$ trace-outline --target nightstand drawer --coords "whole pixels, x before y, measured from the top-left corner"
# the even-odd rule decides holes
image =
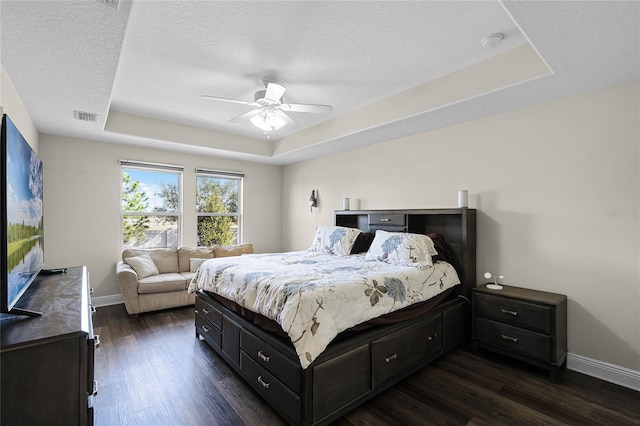
[[[477,316],[516,326],[543,333],[550,333],[552,316],[550,307],[513,299],[477,293],[475,299]]]
[[[511,353],[519,354],[539,361],[546,362],[550,361],[550,352],[551,344],[549,336],[515,327],[494,321],[478,318],[476,324],[476,337],[477,341],[505,350]]]

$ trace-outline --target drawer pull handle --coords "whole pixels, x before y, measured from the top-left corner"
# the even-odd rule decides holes
[[[513,337],[508,336],[503,334],[501,334],[502,339],[511,341],[512,342],[517,343],[518,341],[518,339]]]
[[[380,222],[389,222],[392,220],[389,218],[382,218],[381,217]]]
[[[91,314],[94,315],[96,314],[97,310],[95,306],[91,306]]]
[[[501,307],[501,312],[504,314],[508,314],[513,316],[517,316],[518,314],[518,312],[516,311],[509,310],[502,308]]]
[[[206,315],[208,315],[210,312],[208,309],[204,308],[202,308],[202,312]]]
[[[264,388],[269,389],[270,385],[270,383],[267,383],[263,381],[261,376],[258,376],[257,379],[258,383],[262,385]]]
[[[257,353],[257,356],[261,359],[266,362],[269,362],[270,358],[270,356],[267,356],[263,354],[261,350],[260,349]]]
[[[94,335],[94,347],[99,347],[101,342],[100,341],[100,335]]]
[[[209,333],[207,332],[211,329],[210,328],[204,325],[200,327],[202,328],[202,329],[205,333]]]
[[[437,339],[438,336],[437,333],[434,333],[433,336],[429,336],[428,339],[428,341],[433,341],[431,340]]]
[[[385,358],[385,362],[388,363],[389,363],[394,360],[397,359],[397,355],[395,352],[394,354],[390,356]]]

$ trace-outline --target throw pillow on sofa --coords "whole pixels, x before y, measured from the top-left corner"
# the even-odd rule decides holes
[[[124,259],[125,263],[126,263],[132,267],[140,279],[150,276],[160,274],[155,264],[151,258],[148,254],[143,254],[133,257],[129,257]]]
[[[210,258],[191,258],[190,261],[190,272],[196,272],[197,270],[205,261],[210,260]]]

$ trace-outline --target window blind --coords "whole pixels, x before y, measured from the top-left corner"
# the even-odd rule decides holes
[[[183,166],[163,164],[157,163],[146,162],[131,160],[120,160],[120,165],[124,167],[152,168],[155,169],[171,171],[178,172],[183,172],[184,168]]]
[[[230,171],[212,170],[208,169],[196,168],[196,174],[206,174],[211,175],[224,176],[240,178],[244,178],[245,174],[244,172]]]

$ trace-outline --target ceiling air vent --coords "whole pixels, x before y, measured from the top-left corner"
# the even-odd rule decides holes
[[[93,113],[84,112],[78,111],[74,111],[74,115],[77,120],[91,122],[97,122],[98,120],[98,115]]]

